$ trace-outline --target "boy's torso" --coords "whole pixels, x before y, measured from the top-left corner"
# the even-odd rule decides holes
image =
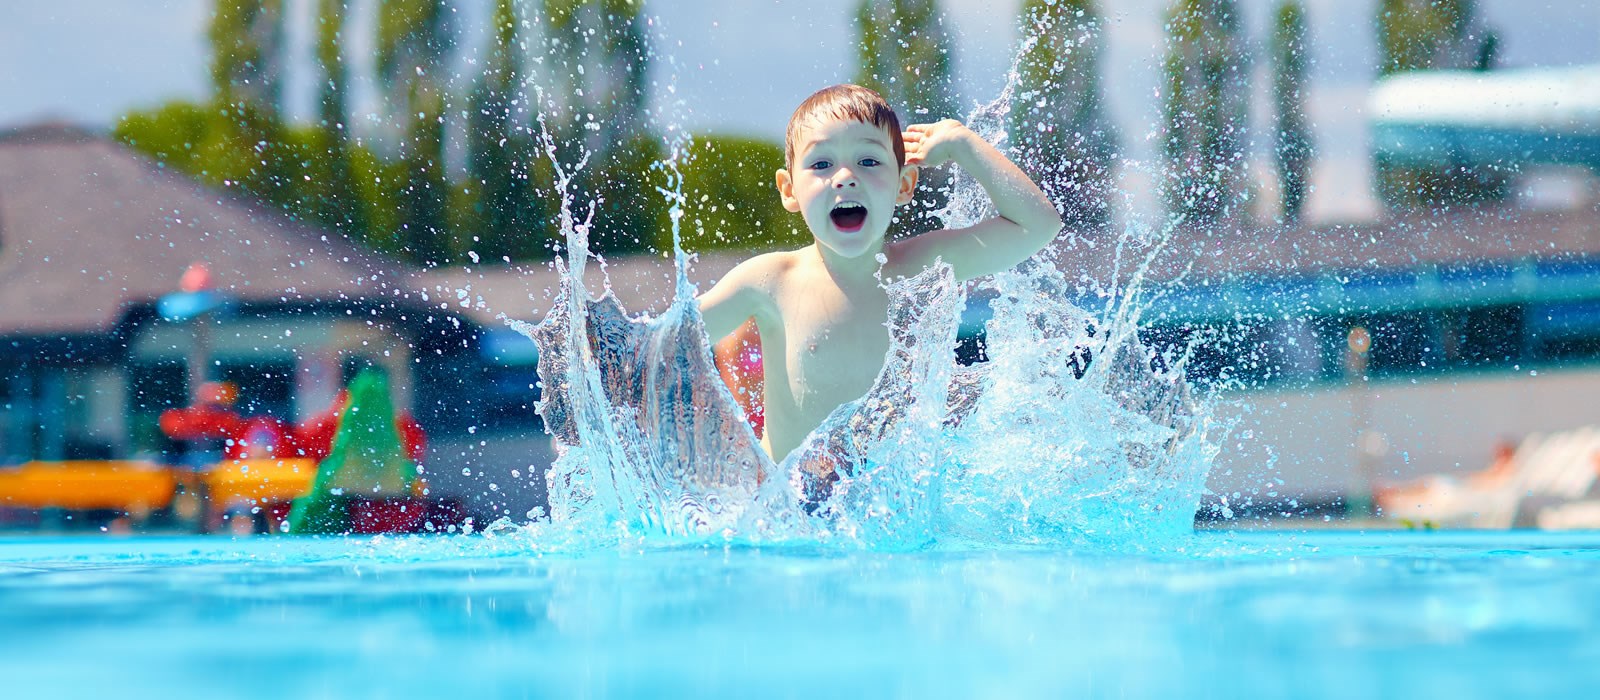
[[[756,319],[761,338],[765,386],[764,409],[767,442],[775,459],[780,461],[839,406],[864,396],[880,374],[889,345],[887,321],[887,295],[874,279],[842,287],[817,260],[800,255],[778,278],[772,295],[776,318]]]

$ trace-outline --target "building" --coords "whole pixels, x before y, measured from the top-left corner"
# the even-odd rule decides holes
[[[497,321],[487,334],[483,314],[465,313],[452,289],[425,274],[239,197],[198,185],[105,138],[67,127],[43,126],[0,134],[0,465],[22,461],[170,456],[171,447],[155,426],[160,411],[188,403],[197,337],[201,335],[206,377],[238,383],[241,412],[299,421],[328,409],[347,377],[369,364],[388,370],[399,406],[413,413],[430,435],[429,478],[441,492],[462,497],[477,515],[522,514],[543,500],[541,471],[549,452],[536,416],[531,341],[521,348],[526,363],[513,358]],[[223,306],[193,321],[163,317],[159,301],[178,289],[180,276],[195,262],[209,266]],[[513,484],[511,470],[530,476]]]

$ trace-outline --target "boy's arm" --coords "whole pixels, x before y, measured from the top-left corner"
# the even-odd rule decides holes
[[[938,258],[951,265],[957,279],[964,280],[1009,269],[1037,253],[1054,239],[1064,226],[1058,212],[1034,182],[999,151],[956,120],[944,120],[938,123],[910,125],[904,135],[907,166],[932,167],[952,161],[973,177],[985,190],[1000,215],[968,227],[930,232],[895,244],[899,266],[915,274]]]
[[[713,344],[736,330],[750,318],[765,316],[770,296],[769,290],[776,262],[774,254],[768,254],[746,260],[732,269],[708,291],[697,298],[700,311],[709,340]]]

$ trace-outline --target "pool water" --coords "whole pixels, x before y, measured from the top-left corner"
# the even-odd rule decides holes
[[[990,697],[1351,698],[1596,697],[1600,690],[1600,534],[1207,533],[1160,553],[1131,554],[1088,551],[937,551],[886,553],[799,548],[684,548],[539,554],[507,538],[251,539],[0,539],[0,684],[4,697],[118,697],[338,698],[349,697]]]

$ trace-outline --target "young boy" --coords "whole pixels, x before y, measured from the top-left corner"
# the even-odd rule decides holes
[[[883,280],[913,276],[940,259],[951,266],[957,279],[964,280],[1008,269],[1045,247],[1063,227],[1057,212],[1037,186],[1007,158],[956,120],[910,125],[903,133],[894,111],[878,94],[856,85],[836,85],[817,92],[800,104],[786,127],[786,167],[776,172],[776,184],[785,209],[801,214],[815,241],[804,249],[760,255],[738,265],[698,300],[708,335],[715,342],[753,318],[759,333],[764,374],[765,450],[780,463],[837,407],[866,395],[880,372],[891,341],[886,327],[888,298],[877,276],[881,267]],[[982,185],[1000,215],[965,228],[934,231],[903,240],[884,241],[895,207],[912,201],[920,167],[935,167],[953,161]]]

